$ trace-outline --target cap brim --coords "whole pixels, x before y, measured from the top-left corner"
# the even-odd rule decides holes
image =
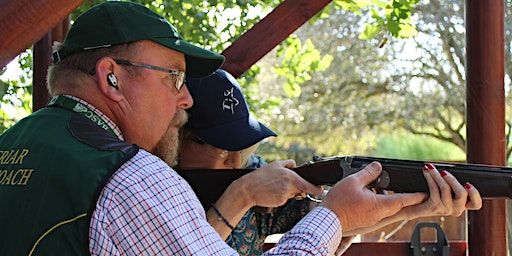
[[[185,54],[187,68],[186,69],[187,76],[194,78],[198,78],[203,77],[210,75],[214,72],[221,67],[225,60],[225,57],[212,51],[196,46],[185,41],[181,39],[165,37],[166,38],[152,38],[152,40],[167,47]]]
[[[277,136],[274,132],[250,116],[247,117],[225,124],[213,127],[200,129],[194,129],[193,132],[200,138],[207,143],[218,148],[230,151],[237,151],[248,148],[266,138],[272,136]]]

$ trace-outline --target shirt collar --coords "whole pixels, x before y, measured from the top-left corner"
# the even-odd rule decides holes
[[[84,105],[90,109],[96,114],[101,117],[114,132],[115,134],[119,139],[124,141],[124,138],[121,131],[117,125],[107,116],[95,107],[89,103],[82,99],[75,96],[69,95],[61,95],[70,98]]]

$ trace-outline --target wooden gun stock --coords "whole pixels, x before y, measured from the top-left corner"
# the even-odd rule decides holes
[[[461,184],[468,182],[474,185],[479,191],[483,198],[512,198],[512,168],[499,166],[472,164],[466,164],[439,162],[431,162],[382,158],[354,156],[332,157],[308,163],[293,169],[304,179],[315,185],[331,185],[348,176],[359,171],[369,164],[374,161],[381,163],[384,173],[368,187],[398,192],[429,192],[428,186],[422,172],[423,166],[427,163],[432,163],[439,171],[446,170],[456,177]],[[176,170],[191,186],[206,210],[216,201],[233,181],[249,173],[255,169],[189,169],[191,170]]]

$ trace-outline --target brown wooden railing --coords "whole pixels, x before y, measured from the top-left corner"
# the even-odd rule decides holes
[[[356,243],[352,244],[349,248],[342,256],[380,256],[384,255],[391,256],[409,256],[413,255],[410,247],[410,243],[398,242],[372,243],[368,243],[365,242],[361,243]],[[467,243],[464,241],[450,241],[450,256],[465,256],[467,248]],[[264,245],[264,249],[267,250],[271,249],[275,244],[268,243]]]

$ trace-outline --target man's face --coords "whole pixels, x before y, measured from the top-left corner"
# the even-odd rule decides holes
[[[177,134],[179,126],[172,125],[173,121],[171,121],[177,112],[189,108],[192,104],[192,99],[185,85],[178,91],[175,87],[175,77],[166,72],[155,70],[140,68],[135,76],[131,74],[129,69],[125,69],[125,75],[129,83],[123,87],[127,105],[123,111],[126,116],[125,124],[123,131],[127,141],[137,144],[141,147],[153,153],[157,144],[166,133]],[[185,70],[185,61],[184,54],[170,49],[150,41],[142,41],[138,51],[129,61],[183,71]]]
[[[179,109],[176,113],[170,124],[169,128],[162,138],[158,143],[155,149],[154,154],[159,157],[169,165],[174,167],[177,163],[177,157],[179,137],[178,130],[172,128],[177,127],[181,128],[186,122],[188,118],[186,112],[183,110]]]

